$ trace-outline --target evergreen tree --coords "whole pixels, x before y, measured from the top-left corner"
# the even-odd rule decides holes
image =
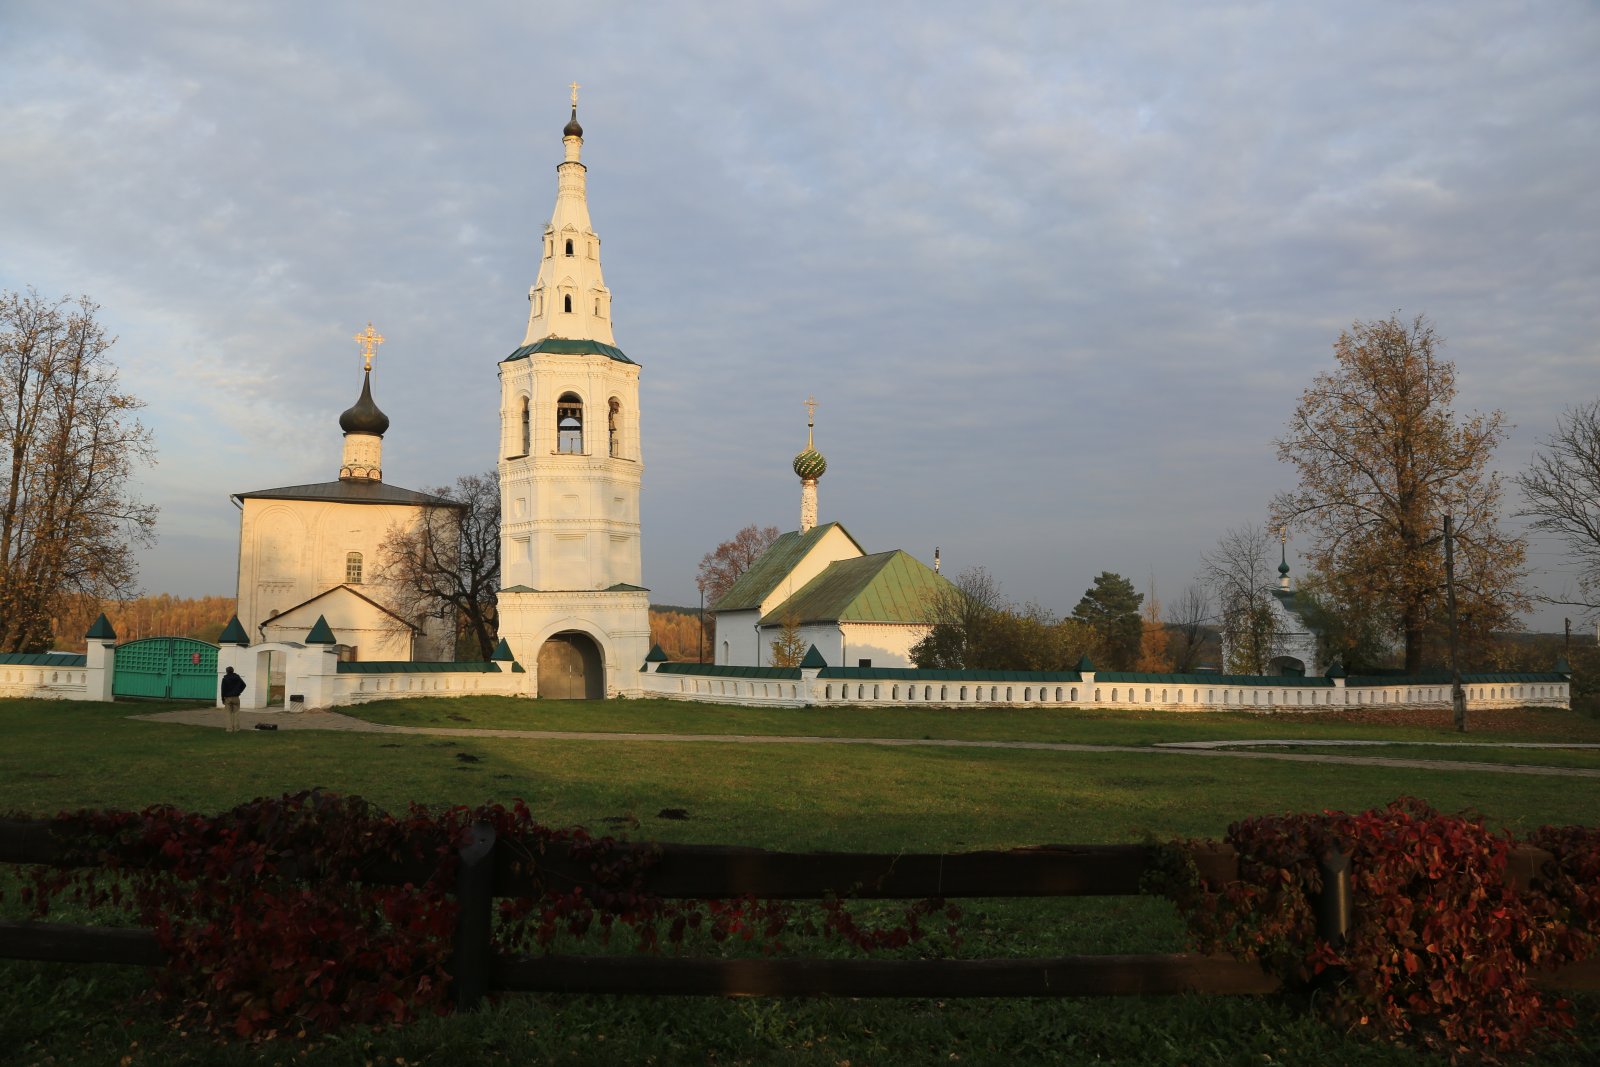
[[[1112,572],[1102,572],[1073,609],[1072,618],[1089,626],[1098,634],[1107,662],[1100,665],[1102,669],[1125,671],[1132,670],[1138,662],[1143,632],[1143,624],[1140,612],[1143,596],[1135,591],[1129,580]]]

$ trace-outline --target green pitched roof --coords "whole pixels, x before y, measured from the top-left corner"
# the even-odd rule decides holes
[[[615,346],[587,339],[569,339],[548,337],[532,344],[521,346],[501,362],[509,362],[526,358],[538,353],[589,355],[602,355],[612,360],[628,364],[638,365]]]
[[[304,640],[305,645],[315,644],[332,645],[337,643],[333,633],[324,616],[319,614],[316,621]]]
[[[665,662],[669,659],[658,642],[651,646],[646,658],[646,662]]]
[[[502,637],[493,651],[491,658],[492,661],[514,661],[514,656],[510,649],[506,640]]]
[[[226,644],[249,645],[248,635],[244,629],[236,613],[231,617],[229,622],[217,640],[219,644]]]
[[[115,640],[116,635],[112,626],[103,611],[98,616],[85,635],[88,639]]]
[[[804,669],[821,669],[828,666],[827,662],[816,646],[812,643],[799,666]]]
[[[928,623],[931,598],[948,585],[948,581],[902,550],[897,550],[834,562],[783,603],[771,611],[761,620],[763,625],[777,624],[792,615],[798,623],[845,621],[861,622]]]
[[[839,523],[828,523],[817,526],[806,532],[791,531],[781,535],[727,591],[709,610],[721,612],[759,609],[762,603],[803,559],[835,527],[855,545],[854,539]]]

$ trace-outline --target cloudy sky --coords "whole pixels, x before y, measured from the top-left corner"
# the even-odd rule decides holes
[[[1225,529],[1263,518],[1270,495],[1293,484],[1271,445],[1341,329],[1355,320],[1426,313],[1458,366],[1460,411],[1502,409],[1515,426],[1497,461],[1515,474],[1567,405],[1600,394],[1600,18],[1593,2],[1122,3],[227,3],[222,0],[0,1],[0,287],[93,296],[160,450],[138,491],[161,508],[160,544],[142,557],[146,592],[233,593],[238,519],[228,494],[337,477],[340,414],[360,390],[360,354],[351,336],[371,320],[388,339],[376,358],[375,397],[393,421],[385,443],[385,480],[420,489],[493,466],[498,427],[496,363],[521,342],[538,238],[552,207],[570,81],[579,81],[591,204],[621,347],[643,366],[645,580],[657,603],[692,603],[699,556],[748,522],[795,527],[800,495],[788,463],[805,442],[805,396],[817,396],[822,519],[840,519],[869,551],[900,547],[954,571],[985,564],[1011,594],[1066,613],[1101,569],[1175,597]],[[1571,584],[1558,545],[1536,542],[1531,560],[1544,590]]]

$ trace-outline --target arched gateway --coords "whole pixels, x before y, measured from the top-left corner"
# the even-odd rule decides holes
[[[588,635],[577,631],[566,631],[554,635],[541,646],[538,657],[537,694],[540,698],[559,699],[603,699],[605,695],[604,664],[600,649]]]

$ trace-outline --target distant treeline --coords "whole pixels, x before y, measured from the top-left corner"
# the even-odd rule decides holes
[[[120,641],[159,636],[188,637],[215,643],[236,610],[236,598],[220,596],[189,598],[161,594],[122,601],[101,601],[88,598],[76,599],[62,607],[54,619],[54,649],[66,651],[84,651],[84,635],[100,612],[106,615]]]
[[[702,616],[697,608],[663,605],[650,608],[651,643],[659,645],[670,661],[699,662],[702,650],[709,654],[712,645],[709,634],[702,634]]]

